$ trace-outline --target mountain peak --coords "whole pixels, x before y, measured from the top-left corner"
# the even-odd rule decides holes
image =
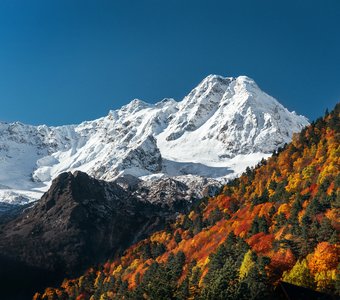
[[[142,100],[138,99],[135,99],[131,101],[131,102],[124,106],[119,110],[124,111],[131,113],[135,112],[140,110],[151,106],[151,104],[147,103]]]
[[[220,75],[215,75],[211,74],[201,81],[190,93],[185,99],[192,104],[193,100],[197,102],[204,98],[212,100],[217,97],[219,100],[223,100],[223,98],[231,98],[232,95],[237,95],[240,97],[233,97],[232,101],[233,100],[244,101],[248,100],[249,95],[254,95],[258,94],[263,93],[259,87],[253,79],[249,77],[244,75],[236,77],[224,77]],[[219,101],[212,101],[218,105]],[[277,101],[274,98],[271,99],[275,102]],[[251,101],[247,104],[251,105]]]
[[[235,78],[233,77],[224,77],[220,75],[210,74],[201,81],[196,88],[193,89],[193,91],[206,90],[210,88],[217,87],[217,86],[221,88],[221,89],[225,89],[231,82],[235,80]]]
[[[247,76],[243,75],[236,77],[235,80],[236,85],[241,85],[245,87],[247,89],[251,88],[252,89],[258,89],[260,90],[259,86],[257,84],[254,79],[251,78]]]
[[[62,172],[81,170],[98,179],[112,181],[122,174],[129,174],[143,178],[170,176],[187,176],[203,176],[220,180],[233,177],[241,173],[248,166],[254,165],[262,158],[268,156],[279,147],[290,141],[294,132],[298,132],[309,123],[307,119],[290,112],[276,100],[261,90],[252,79],[246,76],[228,77],[217,75],[209,75],[198,84],[188,95],[178,102],[172,99],[165,99],[155,104],[149,104],[139,99],[135,99],[120,109],[110,111],[108,116],[97,120],[84,122],[78,125],[53,127],[6,124],[0,124],[0,134],[2,139],[0,147],[0,187],[0,200],[5,199],[9,202],[18,201],[24,194],[29,200],[41,197],[41,191],[46,191],[52,179]],[[17,196],[9,197],[8,192]]]
[[[237,77],[234,79],[238,82],[244,82],[255,83],[254,79],[251,79],[253,78],[246,76],[248,75],[241,75]]]
[[[199,83],[198,87],[202,85],[210,83],[211,84],[220,84],[227,85],[233,82],[237,83],[235,84],[240,84],[256,86],[258,88],[259,88],[254,79],[245,75],[241,75],[237,77],[231,77],[223,76],[215,74],[211,74],[207,76]]]

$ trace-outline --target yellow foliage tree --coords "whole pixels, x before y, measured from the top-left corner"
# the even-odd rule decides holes
[[[335,269],[333,270],[323,271],[316,274],[315,275],[315,279],[317,290],[321,291],[326,292],[332,291],[334,288],[335,282],[337,278],[336,277],[336,271]]]
[[[325,271],[331,270],[336,268],[339,262],[339,246],[337,245],[333,245],[327,242],[322,242],[317,245],[314,254],[310,255],[308,259],[309,268],[313,274],[319,273]]]
[[[283,274],[282,280],[289,283],[309,288],[314,288],[315,284],[314,285],[314,280],[307,265],[307,263],[305,259],[301,261],[297,261],[296,263],[290,271],[285,271]]]
[[[250,270],[255,264],[254,260],[253,259],[253,254],[251,250],[247,250],[249,251],[244,255],[244,258],[240,267],[239,274],[240,279],[241,279],[245,278],[248,274]]]

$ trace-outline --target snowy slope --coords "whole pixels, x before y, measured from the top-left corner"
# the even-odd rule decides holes
[[[193,181],[193,175],[222,180],[237,176],[248,166],[255,165],[261,158],[269,156],[272,151],[290,141],[293,133],[300,130],[309,123],[306,118],[289,111],[273,98],[262,91],[253,80],[245,76],[234,78],[211,75],[206,78],[180,102],[168,98],[156,104],[149,104],[139,100],[135,100],[118,110],[112,111],[105,117],[92,121],[87,121],[77,125],[54,127],[25,125],[20,123],[0,123],[0,201],[16,203],[23,203],[39,198],[42,192],[48,188],[52,179],[62,172],[80,170],[100,179],[111,181],[123,174],[129,174],[149,180],[167,176],[178,176],[184,182],[187,175]]]

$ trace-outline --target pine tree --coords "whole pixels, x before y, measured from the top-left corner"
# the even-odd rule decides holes
[[[321,222],[321,225],[318,231],[318,236],[317,238],[318,242],[325,241],[329,241],[331,238],[333,234],[334,230],[331,224],[331,221],[326,217],[324,217]]]
[[[335,294],[339,296],[340,296],[340,262],[337,267],[337,272],[335,283]]]
[[[174,234],[174,238],[177,244],[179,244],[181,242],[182,238],[178,231],[177,231],[175,235]]]
[[[201,299],[210,300],[239,299],[240,295],[239,296],[240,287],[239,289],[238,273],[237,269],[233,260],[229,258],[227,258],[222,269],[214,271],[213,276],[210,277],[210,281],[205,286],[203,290],[201,295]]]
[[[192,270],[192,274],[189,281],[189,295],[188,300],[192,300],[197,299],[200,294],[199,282],[200,280],[201,274],[201,270],[199,267],[195,266]]]
[[[213,225],[217,222],[223,218],[223,215],[219,208],[218,207],[214,209],[210,214],[208,218],[208,224],[212,226]]]
[[[180,285],[177,290],[175,294],[175,298],[179,300],[184,300],[188,299],[190,295],[189,290],[189,279],[187,275],[186,277]]]

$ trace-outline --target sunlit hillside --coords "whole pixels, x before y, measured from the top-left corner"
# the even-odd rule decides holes
[[[275,286],[280,280],[335,295],[340,295],[339,259],[340,249],[339,237],[340,225],[340,104],[331,112],[317,120],[293,138],[293,142],[273,154],[271,158],[261,162],[255,169],[249,169],[239,178],[234,180],[227,185],[213,198],[202,199],[188,215],[179,215],[176,222],[129,248],[121,258],[110,261],[99,267],[95,267],[79,278],[64,281],[60,288],[49,288],[42,294],[37,293],[34,299],[215,299],[264,299],[272,297]]]

